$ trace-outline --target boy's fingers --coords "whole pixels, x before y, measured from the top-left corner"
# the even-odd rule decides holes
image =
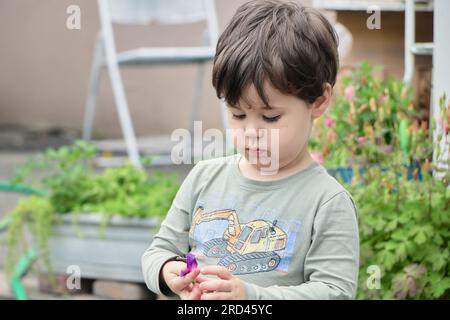
[[[177,290],[178,292],[186,288],[187,287],[193,282],[200,272],[200,270],[196,268],[189,273],[182,277],[181,276],[174,278],[172,283],[173,289]]]
[[[200,270],[197,268],[188,273],[183,277],[179,277],[184,281],[182,282],[186,284],[184,285],[188,285],[188,284],[193,282],[200,273]]]
[[[200,300],[201,294],[202,296],[202,291],[200,289],[198,284],[194,285],[192,290],[189,295],[189,299],[192,300]]]
[[[203,293],[200,298],[202,300],[232,300],[232,296],[230,293],[226,292],[213,292],[209,293]]]
[[[195,280],[197,283],[201,283],[207,281],[212,279],[210,278],[204,277],[199,274]]]
[[[224,267],[220,266],[208,266],[201,268],[201,274],[206,274],[215,275],[222,279],[226,280],[230,280],[233,277],[229,270]]]
[[[213,291],[226,292],[230,292],[232,289],[231,283],[229,281],[225,281],[220,279],[211,279],[208,281],[206,281],[200,284],[199,286],[202,291]]]

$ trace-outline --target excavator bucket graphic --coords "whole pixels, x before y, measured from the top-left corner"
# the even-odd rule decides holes
[[[199,224],[215,220],[228,220],[228,225],[222,237],[209,240],[204,243],[204,248],[203,253],[207,256],[220,258],[218,265],[224,266],[234,274],[245,274],[264,271],[270,271],[276,269],[281,260],[280,256],[276,251],[282,250],[286,247],[287,235],[282,229],[277,226],[277,219],[272,222],[264,220],[255,220],[241,224],[239,221],[235,211],[230,209],[213,211],[205,213],[202,207],[198,207],[193,217],[192,226],[190,232],[191,237],[194,238],[196,228]]]

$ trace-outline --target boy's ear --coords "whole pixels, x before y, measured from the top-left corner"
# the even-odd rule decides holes
[[[311,113],[313,118],[317,118],[321,116],[327,109],[329,106],[331,100],[332,92],[332,87],[329,83],[325,83],[323,87],[323,92],[322,96],[319,96],[312,104],[312,113]]]

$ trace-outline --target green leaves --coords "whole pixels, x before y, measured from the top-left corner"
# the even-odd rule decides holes
[[[25,235],[25,229],[28,227],[31,232],[32,240],[40,250],[40,254],[45,265],[51,273],[52,270],[49,256],[48,245],[48,240],[51,233],[51,229],[55,219],[54,214],[54,209],[48,199],[35,196],[31,196],[26,198],[21,199],[16,207],[9,213],[10,221],[7,231],[7,242],[6,271],[8,278],[12,274],[15,263],[28,249],[28,244]]]
[[[449,299],[448,298],[448,293],[446,297],[446,293],[450,290],[450,278],[448,275],[443,277],[439,274],[435,273],[431,273],[425,277],[425,282],[427,285],[424,291],[426,292],[427,296],[434,299],[445,298]]]
[[[47,190],[50,194],[49,200],[55,211],[59,213],[76,212],[90,212],[139,217],[157,216],[162,217],[166,214],[179,187],[176,175],[172,173],[155,172],[151,177],[146,171],[134,167],[131,163],[127,162],[118,167],[106,169],[102,172],[97,172],[93,164],[94,157],[98,152],[96,147],[84,141],[77,141],[74,145],[62,147],[58,149],[48,149],[35,160],[31,160],[17,170],[15,178],[10,179],[16,183],[25,181],[33,173],[40,169],[45,169],[45,172],[39,173],[43,176],[38,182],[38,186]],[[153,158],[149,157],[144,160],[148,165]]]
[[[65,146],[58,149],[48,149],[35,159],[28,161],[16,170],[16,175],[10,181],[16,183],[30,182],[32,173],[40,177],[36,185],[47,190],[48,197],[30,197],[22,199],[16,208],[9,213],[12,222],[8,228],[7,243],[8,247],[7,264],[10,270],[20,256],[20,252],[29,246],[24,236],[24,228],[28,226],[33,237],[33,246],[38,246],[45,263],[51,274],[51,266],[47,247],[53,224],[58,214],[71,213],[103,213],[104,220],[99,230],[101,234],[110,217],[114,215],[144,218],[154,216],[162,218],[166,215],[179,188],[177,176],[173,173],[155,172],[151,175],[127,162],[120,166],[99,172],[94,167],[93,160],[98,151],[94,146],[83,141],[79,141],[71,146]],[[149,163],[150,157],[145,161]]]
[[[430,225],[415,225],[411,228],[409,233],[410,237],[413,237],[414,242],[420,245],[425,243],[429,237],[431,237],[433,233],[433,227]]]
[[[448,201],[447,188],[443,180],[428,179],[418,180],[407,180],[404,174],[395,181],[395,175],[387,171],[381,172],[376,169],[369,169],[367,174],[371,179],[365,179],[364,185],[347,185],[359,208],[359,221],[361,248],[361,257],[360,284],[364,285],[365,271],[370,265],[378,265],[384,270],[382,279],[380,292],[374,292],[364,288],[358,290],[358,298],[383,298],[390,297],[400,299],[424,299],[448,297],[450,292],[447,285],[450,266],[449,258],[450,226],[449,220],[450,212],[446,206]],[[388,182],[398,191],[392,192],[377,191]],[[438,285],[437,278],[442,279],[443,283]],[[430,200],[429,193],[432,194],[430,207]]]
[[[347,76],[341,78],[336,91],[334,104],[322,122],[318,119],[313,130],[311,149],[324,157],[324,165],[330,169],[340,166],[351,166],[355,174],[347,186],[359,208],[359,224],[361,247],[361,265],[358,298],[441,298],[450,296],[447,285],[450,269],[449,256],[450,236],[450,159],[443,159],[444,150],[449,150],[449,137],[450,105],[445,96],[440,99],[440,114],[429,123],[422,121],[413,104],[413,91],[400,80],[386,79],[376,76],[380,68],[372,66],[365,60]],[[374,264],[383,270],[381,291],[368,290],[365,286],[366,269]],[[428,127],[438,131],[435,135],[439,142],[433,155],[433,140]],[[437,290],[433,286],[438,283],[438,279],[443,283]],[[421,266],[417,270],[410,266]],[[358,174],[360,168],[364,170]]]
[[[416,151],[422,140],[415,131],[427,131],[418,128],[414,120],[420,118],[413,106],[413,98],[412,89],[399,80],[390,78],[386,79],[381,77],[382,66],[371,66],[367,61],[362,61],[350,74],[343,77],[336,89],[334,102],[329,114],[321,119],[317,120],[312,134],[311,145],[312,150],[323,155],[325,166],[330,167],[351,165],[354,161],[369,164],[388,163],[389,154],[393,148],[401,148],[405,154],[418,154],[418,158],[423,156]],[[332,125],[326,125],[326,118]],[[429,150],[422,151],[429,156]]]
[[[381,251],[380,251],[378,255],[378,258],[379,260],[386,270],[386,271],[390,271],[394,265],[397,261],[397,257],[393,251],[385,249]]]
[[[358,290],[358,298],[436,299],[448,299],[450,295],[449,275],[450,271],[450,161],[431,157],[432,144],[426,130],[418,130],[416,124],[411,126],[408,133],[415,132],[407,144],[404,140],[403,147],[398,141],[391,151],[380,159],[379,167],[384,166],[387,170],[380,170],[375,166],[366,166],[366,171],[362,177],[363,184],[352,183],[347,186],[352,194],[360,210],[359,221],[361,248],[360,284],[364,284],[365,270],[372,265],[377,265],[384,270],[380,290],[375,292],[363,287]],[[398,95],[398,99],[408,99],[393,83],[389,90],[389,96]],[[445,149],[449,147],[449,140],[441,133],[441,142]],[[418,180],[418,167],[422,169],[422,180]],[[413,165],[409,172],[405,169],[407,164]],[[439,178],[431,175],[433,171]],[[393,129],[398,124],[392,123]],[[440,127],[434,123],[435,129]],[[409,173],[412,179],[407,179]]]

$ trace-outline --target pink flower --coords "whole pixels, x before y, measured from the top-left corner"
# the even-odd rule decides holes
[[[183,277],[187,274],[189,273],[196,268],[197,268],[198,264],[195,255],[191,253],[188,253],[186,256],[186,260],[187,266],[186,270],[181,271],[180,276]]]
[[[346,87],[344,91],[345,96],[350,100],[353,100],[355,96],[355,90],[353,86],[351,85],[350,85]]]
[[[330,128],[332,125],[333,127],[334,121],[331,117],[327,116],[325,120],[325,126],[328,128]]]
[[[445,119],[441,119],[441,127],[444,132],[446,132],[448,127],[448,124],[446,120]]]
[[[386,100],[386,96],[383,94],[382,93],[379,97],[379,100],[380,104],[384,104],[385,100]]]
[[[324,158],[322,154],[323,153],[317,152],[312,152],[311,155],[312,159],[316,162],[317,162],[321,164],[324,162]]]
[[[358,143],[361,144],[365,143],[366,141],[366,137],[362,136],[361,136],[357,138]]]

